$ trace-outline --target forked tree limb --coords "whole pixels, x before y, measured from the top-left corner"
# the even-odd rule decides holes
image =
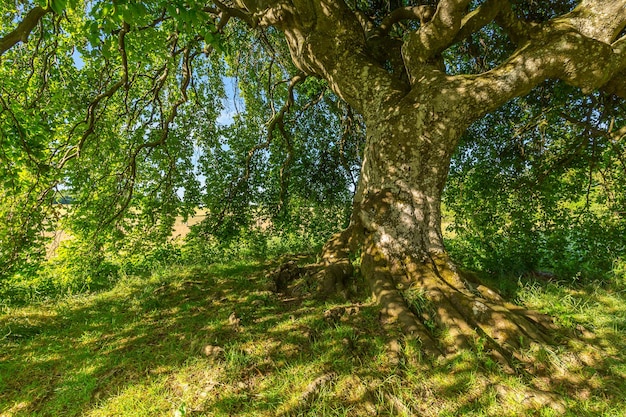
[[[543,35],[534,42],[526,45],[497,67],[487,72],[474,76],[461,76],[456,79],[466,81],[462,88],[466,89],[472,103],[470,107],[478,111],[474,117],[478,117],[496,109],[513,98],[527,94],[533,88],[547,79],[560,79],[573,86],[581,88],[585,94],[608,84],[626,69],[626,36],[610,44],[590,38],[567,26],[563,28],[556,25],[543,31]]]
[[[461,28],[461,24],[470,0],[443,0],[438,3],[437,8],[431,20],[409,35],[403,45],[402,53],[409,75],[413,75],[416,71],[418,67],[427,63],[435,56],[448,47],[455,38]],[[414,76],[412,83],[416,80]]]
[[[461,28],[452,42],[455,43],[467,38],[472,34],[477,32],[490,23],[494,22],[504,29],[512,42],[518,45],[522,42],[528,40],[533,32],[539,28],[539,24],[522,20],[514,13],[509,0],[489,0],[467,14],[462,19],[461,24]]]
[[[435,9],[431,6],[426,5],[403,7],[396,9],[387,15],[382,21],[377,31],[381,34],[386,34],[390,31],[393,24],[397,23],[403,20],[419,20],[422,25],[425,24],[433,18]]]

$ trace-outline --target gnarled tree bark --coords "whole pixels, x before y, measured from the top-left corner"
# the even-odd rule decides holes
[[[477,337],[485,339],[498,357],[509,364],[517,349],[533,341],[544,343],[551,341],[550,331],[553,327],[549,318],[508,303],[493,291],[475,282],[471,282],[459,272],[446,253],[441,230],[441,198],[452,154],[468,120],[452,108],[465,99],[450,97],[446,100],[436,100],[437,89],[433,89],[433,96],[421,103],[409,102],[407,97],[400,103],[381,103],[375,120],[366,120],[369,130],[359,185],[355,198],[351,224],[347,230],[335,236],[325,248],[326,280],[324,287],[327,291],[333,288],[328,282],[339,279],[337,288],[342,289],[350,269],[342,268],[343,275],[332,269],[348,262],[348,252],[355,247],[361,250],[361,268],[386,321],[397,322],[405,333],[419,338],[425,351],[433,354],[448,353],[472,346]],[[407,292],[421,292],[431,307],[427,309],[417,309],[408,302]]]

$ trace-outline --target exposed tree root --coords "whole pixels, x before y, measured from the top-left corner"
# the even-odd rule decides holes
[[[378,248],[370,237],[359,241],[361,250],[361,271],[370,287],[375,300],[380,306],[382,324],[397,324],[406,336],[419,338],[423,350],[426,355],[438,356],[451,354],[463,349],[470,349],[478,345],[484,346],[494,358],[508,367],[517,368],[524,360],[521,350],[534,344],[554,344],[554,325],[549,317],[513,304],[503,299],[499,294],[483,285],[473,275],[459,272],[444,254],[432,255],[423,260],[418,260],[408,257],[402,260],[389,260]],[[345,294],[353,274],[350,253],[355,247],[355,237],[351,228],[333,236],[324,248],[321,262],[315,265],[313,276],[323,294]]]
[[[371,289],[374,299],[380,306],[381,322],[386,325],[398,325],[406,336],[419,338],[424,355],[439,356],[452,354],[461,350],[484,346],[490,355],[508,368],[517,368],[526,360],[520,351],[534,344],[549,345],[554,343],[555,326],[549,317],[513,304],[503,299],[499,294],[483,285],[472,275],[458,271],[445,254],[430,255],[419,261],[410,257],[400,260],[391,260],[382,253],[371,238],[357,239],[361,250],[361,271]],[[316,282],[319,291],[326,295],[347,295],[354,272],[349,254],[355,250],[357,240],[352,229],[348,229],[333,236],[325,246],[319,263],[302,268],[297,267],[294,263],[287,263],[275,271],[274,278],[279,291],[284,288],[299,275],[306,275],[310,281]]]
[[[388,267],[382,256],[371,251],[366,251],[362,256],[361,269],[369,284],[375,300],[381,307],[381,314],[383,321],[392,322],[397,322],[405,334],[421,338],[423,349],[426,354],[434,355],[436,356],[442,353],[433,334],[427,328],[424,323],[424,320],[420,320],[410,309],[400,291],[396,288],[396,284]]]
[[[449,354],[476,346],[478,342],[488,347],[492,356],[502,363],[514,368],[524,360],[519,351],[533,343],[552,344],[555,327],[550,318],[539,313],[516,306],[506,301],[495,292],[459,273],[444,255],[431,256],[422,262],[409,258],[400,263],[389,262],[371,243],[362,256],[362,271],[372,289],[375,298],[381,307],[381,313],[400,325],[405,334],[418,337],[426,354]]]
[[[319,269],[315,277],[320,286],[320,290],[324,295],[339,294],[347,295],[347,288],[350,280],[354,273],[354,269],[350,257],[351,249],[353,249],[354,242],[353,229],[349,228],[333,235],[325,245],[322,251]]]

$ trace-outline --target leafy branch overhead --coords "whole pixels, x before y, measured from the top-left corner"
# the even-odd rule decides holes
[[[624,3],[620,1],[559,2],[555,5],[529,6],[540,17],[535,21],[524,18],[524,5],[509,0],[416,2],[372,2],[306,1],[267,1],[213,2],[212,6],[191,2],[94,2],[84,11],[90,15],[80,29],[91,45],[108,58],[117,48],[122,61],[123,78],[94,98],[88,108],[87,126],[78,143],[79,149],[93,127],[93,113],[102,99],[111,95],[128,82],[128,65],[123,43],[116,48],[115,36],[124,31],[140,32],[157,29],[169,31],[169,39],[179,43],[183,39],[205,52],[222,46],[220,36],[231,19],[240,20],[252,28],[276,27],[285,33],[294,64],[304,73],[326,79],[334,92],[363,114],[374,110],[367,104],[372,96],[383,95],[388,99],[417,96],[435,80],[445,77],[451,89],[462,92],[464,113],[472,121],[517,96],[525,94],[545,79],[561,79],[588,92],[598,88],[620,95],[626,90],[624,79],[626,39],[621,35],[626,20]],[[459,73],[446,62],[446,52],[485,28],[492,35],[503,31],[512,47],[497,61],[478,73]],[[14,29],[2,31],[0,55],[27,39],[46,15],[64,16],[67,20],[82,7],[78,1],[54,0],[16,6],[22,18]]]

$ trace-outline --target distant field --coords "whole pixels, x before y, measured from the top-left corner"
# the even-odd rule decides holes
[[[195,214],[184,221],[183,217],[177,216],[172,232],[171,236],[173,240],[182,239],[190,232],[192,226],[196,225],[206,218],[207,215],[205,210],[197,209]],[[45,236],[52,239],[46,250],[46,256],[48,259],[54,256],[60,244],[64,241],[71,239],[71,235],[63,230],[59,230],[53,233],[46,233]]]
[[[173,240],[182,239],[189,234],[191,227],[199,223],[206,218],[207,214],[206,210],[202,209],[197,209],[195,214],[184,221],[183,217],[178,216],[174,225],[171,236]],[[53,257],[61,242],[62,242],[71,238],[69,234],[62,230],[60,230],[55,233],[47,233],[46,236],[53,238],[47,249],[47,258]],[[454,232],[450,231],[451,220],[445,217],[442,221],[442,230],[445,237],[449,238],[454,237]]]
[[[183,221],[183,218],[180,216],[177,217],[172,233],[172,238],[175,239],[183,238],[190,232],[190,228],[205,219],[207,215],[205,210],[198,209],[195,215],[187,219],[187,221]]]

